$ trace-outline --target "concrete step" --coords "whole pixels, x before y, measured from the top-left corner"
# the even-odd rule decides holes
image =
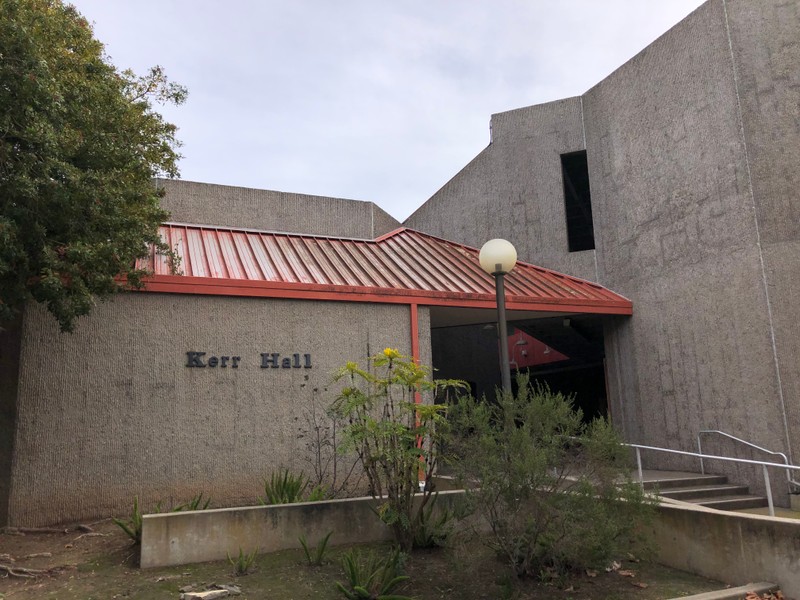
[[[767,499],[762,496],[751,495],[747,486],[732,484],[727,483],[727,477],[718,475],[708,475],[679,471],[643,470],[644,488],[650,491],[657,490],[658,494],[664,497],[710,507],[721,510],[737,510],[766,507],[768,503]]]
[[[691,501],[702,498],[733,495],[747,495],[749,491],[748,486],[732,484],[727,484],[711,485],[703,486],[703,485],[684,487],[669,488],[660,491],[660,495],[665,497],[687,501]]]
[[[658,477],[644,481],[644,488],[647,490],[657,490],[661,491],[676,488],[685,488],[695,486],[704,486],[724,484],[727,483],[727,477],[723,476],[713,475],[692,474],[686,473],[680,476]]]
[[[766,497],[751,495],[731,495],[725,496],[710,497],[694,500],[692,503],[721,510],[738,510],[748,508],[755,508],[769,505]]]
[[[740,600],[745,597],[749,593],[763,594],[773,592],[778,590],[778,585],[767,582],[759,582],[757,583],[750,583],[742,586],[688,596],[683,596],[671,600]]]

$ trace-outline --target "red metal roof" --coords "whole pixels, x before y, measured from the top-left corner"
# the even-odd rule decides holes
[[[181,258],[178,273],[172,274],[165,258],[154,253],[136,265],[154,272],[147,280],[145,291],[160,292],[378,302],[485,308],[495,307],[494,279],[480,268],[477,249],[451,242],[404,227],[374,240],[366,240],[168,223],[160,228],[161,237]],[[632,302],[599,285],[519,261],[514,270],[506,276],[507,308],[519,310],[588,312],[606,314],[632,314]]]

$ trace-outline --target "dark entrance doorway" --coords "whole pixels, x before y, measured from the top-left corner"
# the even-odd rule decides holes
[[[525,350],[516,350],[531,345],[522,343],[532,338],[550,350],[549,354],[556,353],[556,360],[536,361],[529,365],[518,359],[516,367],[518,372],[528,372],[532,381],[538,381],[549,386],[551,390],[573,397],[575,406],[581,409],[586,420],[601,416],[607,416],[608,407],[604,362],[604,343],[602,317],[591,315],[573,315],[513,322],[519,339],[515,341],[515,355],[519,357]]]
[[[528,373],[532,381],[538,381],[549,386],[551,390],[573,397],[575,406],[582,410],[586,420],[607,415],[608,409],[604,361],[603,317],[599,315],[560,314],[556,316],[528,315],[516,315],[509,322],[509,357],[514,381],[516,372]],[[461,325],[449,324],[437,327],[437,319],[432,318],[432,354],[435,377],[462,379],[469,382],[474,395],[492,397],[500,384],[499,353],[496,325],[493,321]],[[484,318],[494,316],[489,313]]]

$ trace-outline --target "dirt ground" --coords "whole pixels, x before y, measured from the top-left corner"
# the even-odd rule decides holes
[[[230,564],[225,561],[170,568],[142,570],[137,567],[138,550],[110,520],[87,524],[91,530],[71,527],[57,533],[5,532],[0,535],[0,600],[26,600],[56,598],[64,600],[153,599],[179,599],[181,589],[203,590],[215,583],[238,586],[242,592],[240,600],[271,599],[288,600],[344,598],[333,586],[335,581],[345,581],[338,557],[344,549],[332,548],[323,567],[308,567],[300,550],[258,556],[253,574],[235,578]],[[615,571],[592,573],[548,585],[532,581],[519,581],[507,575],[507,569],[484,547],[454,553],[440,549],[416,552],[407,559],[406,571],[412,580],[397,592],[422,600],[457,598],[467,600],[515,598],[521,600],[537,598],[604,600],[659,600],[723,588],[723,584],[645,562],[622,560]],[[22,569],[42,571],[33,578],[14,577],[7,573],[8,568],[25,575]]]
[[[101,557],[122,567],[133,569],[138,555],[138,548],[131,545],[128,537],[109,519],[94,523],[90,523],[80,526],[68,526],[57,533],[25,533],[6,530],[0,534],[0,565],[19,571],[26,569],[45,572],[33,578],[16,577],[0,569],[0,591],[6,598],[17,597],[43,597],[46,591],[58,583],[82,578],[86,572],[85,567]]]

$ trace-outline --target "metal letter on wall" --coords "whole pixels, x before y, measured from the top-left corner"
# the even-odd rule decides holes
[[[187,367],[205,367],[206,365],[200,358],[206,354],[205,352],[197,352],[187,351]]]

